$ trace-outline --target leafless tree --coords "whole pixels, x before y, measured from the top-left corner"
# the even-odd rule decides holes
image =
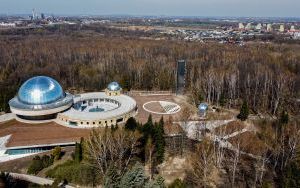
[[[86,140],[86,151],[87,157],[92,165],[96,168],[101,175],[105,176],[108,169],[114,167],[122,174],[127,170],[128,166],[131,161],[133,156],[137,153],[137,146],[138,142],[139,134],[136,132],[127,131],[120,129],[113,131],[106,129],[105,130],[101,129],[94,129],[91,133],[90,137]]]

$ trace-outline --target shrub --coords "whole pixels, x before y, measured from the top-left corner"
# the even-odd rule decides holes
[[[62,152],[61,147],[57,146],[53,149],[52,154],[54,158],[54,160],[59,160],[61,158],[62,154]]]
[[[47,155],[43,155],[42,158],[39,156],[35,156],[32,161],[29,167],[28,168],[27,173],[30,174],[35,174],[35,175],[41,171],[41,170],[50,166],[53,164],[53,156],[51,155],[52,156]]]
[[[35,156],[32,161],[27,171],[28,174],[36,174],[43,169],[43,164],[41,158],[39,156]]]
[[[66,178],[66,181],[81,185],[88,185],[95,184],[97,177],[95,177],[94,169],[87,165],[70,160],[62,164],[57,166],[54,168],[47,171],[46,174],[47,177],[54,178],[58,181],[62,181]]]
[[[134,188],[135,187],[143,187],[143,186],[146,182],[146,177],[145,175],[143,166],[139,163],[138,163],[134,165],[132,169],[125,173],[121,180],[120,185],[120,187],[130,187]]]
[[[170,188],[186,188],[187,187],[185,183],[180,179],[176,178],[178,179],[176,179],[167,187]]]

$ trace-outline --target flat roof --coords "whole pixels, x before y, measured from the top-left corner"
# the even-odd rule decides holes
[[[94,120],[96,121],[100,119],[104,119],[102,120],[118,117],[131,111],[135,109],[137,105],[135,100],[132,98],[126,95],[120,94],[122,95],[116,96],[109,96],[104,93],[106,92],[92,92],[90,93],[86,93],[78,95],[77,95],[73,98],[75,103],[82,101],[85,101],[93,99],[109,99],[117,101],[120,103],[120,106],[115,109],[109,111],[93,112],[80,111],[76,109],[72,108],[64,112],[60,113],[62,115],[67,117],[71,120],[93,121]]]

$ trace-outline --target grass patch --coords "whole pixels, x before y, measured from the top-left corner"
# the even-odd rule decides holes
[[[96,174],[93,168],[83,163],[79,163],[72,160],[69,160],[64,163],[59,165],[58,165],[52,169],[51,169],[46,172],[46,176],[52,178],[53,178],[59,181],[67,180],[67,182],[69,182],[80,185],[94,185],[98,182],[95,182],[101,178],[96,178]]]

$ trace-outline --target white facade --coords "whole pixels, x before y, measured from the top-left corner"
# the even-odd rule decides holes
[[[132,98],[126,95],[121,94],[119,95],[108,95],[104,92],[94,92],[90,93],[85,93],[74,97],[74,106],[70,109],[64,112],[58,114],[57,119],[59,120],[58,123],[65,125],[77,127],[95,127],[99,126],[102,127],[114,125],[126,122],[130,117],[134,117],[137,112],[137,106],[136,101]]]
[[[272,32],[273,31],[272,24],[267,24],[267,30],[268,32]]]
[[[245,29],[245,27],[243,23],[239,23],[239,29],[241,30]]]

